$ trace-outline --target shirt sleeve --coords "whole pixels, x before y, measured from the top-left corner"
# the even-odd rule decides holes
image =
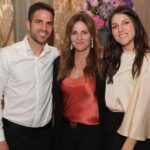
[[[1,103],[3,99],[4,90],[5,90],[8,79],[9,73],[9,64],[7,54],[5,51],[1,50],[0,51],[0,141],[4,141],[5,140],[3,128],[2,117],[2,105]]]
[[[150,87],[149,89],[150,83],[150,57],[145,57],[147,58],[144,58],[141,72],[138,78],[136,79],[137,81],[134,88],[133,93],[129,102],[128,105],[123,121],[118,131],[118,133],[124,136],[129,137],[134,139],[143,141],[150,137],[150,110],[149,112],[150,104]]]

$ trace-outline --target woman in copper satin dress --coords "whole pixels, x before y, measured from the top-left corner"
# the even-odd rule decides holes
[[[64,40],[65,45],[62,51],[61,57],[56,59],[54,63],[54,83],[53,87],[54,107],[56,138],[56,142],[60,141],[58,149],[67,150],[103,150],[103,135],[104,127],[105,105],[104,96],[105,88],[104,65],[102,58],[103,52],[99,44],[99,38],[98,31],[92,18],[84,13],[78,13],[71,18],[68,23],[66,28],[65,41]]]

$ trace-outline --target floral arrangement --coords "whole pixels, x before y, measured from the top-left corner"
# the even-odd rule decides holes
[[[123,6],[121,5],[131,8],[133,7],[133,3],[132,0],[86,0],[83,6],[81,11],[83,11],[90,15],[94,20],[99,30],[100,29],[105,27],[110,14],[111,14],[112,11],[119,6]]]

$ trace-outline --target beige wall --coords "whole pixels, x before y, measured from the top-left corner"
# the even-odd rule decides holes
[[[141,19],[146,31],[148,35],[149,44],[150,46],[150,8],[149,10],[150,6],[150,0],[134,0],[134,4],[135,10],[138,14],[140,18]]]

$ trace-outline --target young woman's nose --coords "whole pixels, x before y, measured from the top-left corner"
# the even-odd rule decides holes
[[[118,31],[122,31],[123,30],[123,26],[122,25],[118,25]]]

